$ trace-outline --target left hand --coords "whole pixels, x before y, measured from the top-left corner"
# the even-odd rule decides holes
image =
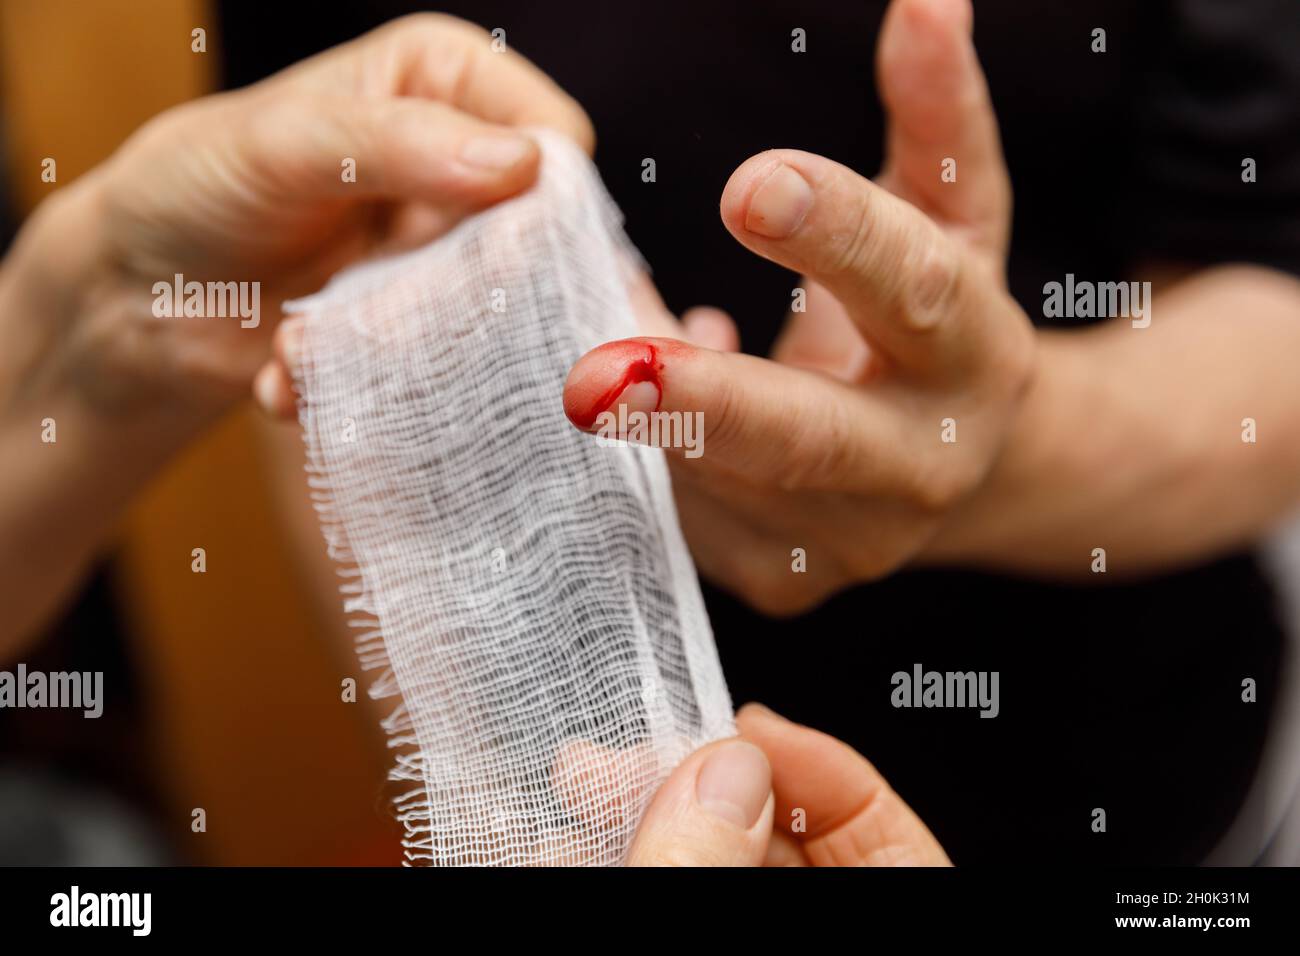
[[[704,452],[695,460],[670,452],[682,524],[702,573],[765,613],[804,611],[840,588],[886,575],[922,552],[957,506],[981,484],[996,458],[1035,366],[1032,324],[1007,292],[1004,275],[1011,206],[1010,186],[986,84],[970,40],[970,0],[893,0],[882,30],[878,56],[880,88],[889,114],[887,165],[875,183],[824,157],[784,148],[747,159],[733,174],[722,195],[721,216],[728,230],[747,248],[806,276],[807,311],[790,315],[770,361],[734,352],[735,332],[720,313],[688,314],[684,332],[645,289],[638,296],[643,323],[668,337],[609,343],[583,356],[572,369],[564,393],[570,419],[585,426],[604,407],[702,414]],[[628,366],[648,359],[653,373],[628,378]],[[806,573],[791,573],[795,548],[806,554]],[[956,159],[956,181],[940,178],[947,157]],[[617,395],[621,380],[634,383]]]
[[[44,378],[75,391],[89,406],[122,419],[171,419],[186,411],[201,424],[247,394],[256,377],[261,404],[287,416],[294,402],[280,362],[272,363],[270,343],[284,300],[317,290],[332,273],[357,260],[429,241],[466,216],[528,189],[539,171],[540,149],[522,127],[547,126],[592,149],[591,124],[579,106],[536,67],[513,51],[494,53],[486,30],[448,16],[422,14],[404,17],[247,87],[185,103],[150,120],[106,162],[53,199],[32,230],[26,272],[43,273],[58,265],[78,280],[45,282],[69,298],[68,289],[78,289],[61,330],[51,318],[13,330],[35,342],[17,349],[43,355]],[[151,314],[161,287],[245,283],[249,315],[210,317]],[[61,265],[69,258],[83,263],[76,271]]]

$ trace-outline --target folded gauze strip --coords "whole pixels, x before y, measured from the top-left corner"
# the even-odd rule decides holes
[[[468,219],[441,239],[415,252],[347,270],[320,292],[286,307],[306,318],[299,388],[310,483],[331,553],[343,568],[345,607],[356,627],[363,666],[382,670],[371,695],[401,697],[387,724],[398,759],[393,778],[410,784],[397,800],[409,861],[442,864],[616,864],[623,859],[640,816],[659,783],[693,748],[734,732],[731,707],[693,568],[678,525],[662,450],[600,443],[567,423],[561,390],[573,361],[601,342],[637,335],[625,285],[637,259],[621,228],[621,217],[585,155],[557,135],[538,132],[544,155],[540,180],[528,193]]]

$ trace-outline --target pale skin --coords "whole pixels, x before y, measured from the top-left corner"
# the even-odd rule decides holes
[[[840,589],[910,566],[940,563],[1010,570],[1055,579],[1091,578],[1094,549],[1105,548],[1111,578],[1175,568],[1254,541],[1294,508],[1300,495],[1300,381],[1292,362],[1300,347],[1300,282],[1276,270],[1241,263],[1193,272],[1165,266],[1142,275],[1157,286],[1149,329],[1118,320],[1084,330],[1036,332],[1004,287],[1011,195],[988,91],[969,39],[970,7],[966,0],[895,0],[886,16],[878,50],[879,86],[888,114],[886,166],[874,183],[825,158],[790,150],[771,150],[740,165],[720,199],[723,224],[742,245],[806,276],[807,312],[791,314],[769,360],[736,353],[737,335],[728,317],[716,310],[689,313],[677,327],[648,289],[637,290],[648,332],[686,337],[702,348],[664,351],[661,393],[638,384],[623,401],[664,411],[703,412],[706,454],[693,460],[670,454],[683,526],[702,573],[771,615],[805,611]],[[574,365],[566,389],[596,393],[607,365],[589,355]],[[1271,437],[1243,444],[1241,420],[1250,417]],[[940,179],[941,162],[958,156],[957,182]],[[790,573],[794,548],[807,552],[806,573]],[[941,441],[945,420],[956,422],[956,443]]]
[[[0,451],[7,466],[0,501],[0,589],[0,657],[10,658],[80,578],[128,501],[169,458],[249,392],[255,373],[267,361],[281,300],[311,291],[341,266],[380,249],[427,241],[467,214],[527,188],[537,176],[538,146],[516,128],[537,125],[555,127],[590,148],[593,130],[580,107],[519,55],[491,53],[486,32],[451,18],[424,15],[397,21],[247,89],[203,99],[161,114],[132,136],[106,163],[49,198],[26,223],[0,273]],[[262,323],[251,330],[234,321],[154,319],[152,285],[177,273],[194,280],[260,280]],[[57,422],[57,444],[39,445],[39,423],[48,418]],[[357,182],[344,182],[340,169],[344,157],[357,159]]]
[[[971,10],[966,0],[895,0],[878,39],[879,88],[888,113],[887,163],[874,183],[823,157],[780,149],[750,158],[735,171],[721,197],[722,222],[743,245],[804,275],[807,311],[790,315],[768,361],[739,353],[735,323],[718,309],[696,308],[675,321],[647,281],[631,291],[645,331],[697,345],[665,352],[661,390],[639,383],[620,399],[629,407],[703,413],[706,455],[693,460],[670,450],[679,514],[701,573],[763,612],[778,615],[807,611],[835,592],[909,566],[956,565],[1012,571],[1053,580],[1094,580],[1095,550],[1105,549],[1108,580],[1175,569],[1254,542],[1294,510],[1300,497],[1300,382],[1291,363],[1300,348],[1300,281],[1257,264],[1227,264],[1196,271],[1154,261],[1136,277],[1154,283],[1153,324],[1138,330],[1123,318],[1080,330],[1035,331],[1004,287],[1012,198],[991,103],[969,36]],[[598,392],[621,371],[588,355],[574,366],[565,393]],[[768,200],[799,198],[801,180],[809,190],[784,236],[773,213],[754,208],[766,185]],[[268,372],[270,409],[292,410],[287,372]],[[956,182],[941,179],[942,161],[958,158]],[[1257,424],[1259,441],[1242,442],[1244,418]],[[795,548],[807,555],[805,573],[790,573]],[[955,422],[956,443],[941,441],[947,421]],[[282,342],[295,340],[292,324],[282,328]]]
[[[591,150],[592,127],[579,106],[517,54],[490,54],[485,32],[449,17],[405,18],[243,91],[211,97],[161,115],[141,130],[110,161],[51,198],[30,218],[0,272],[0,454],[6,462],[0,496],[0,660],[15,660],[83,575],[132,497],[181,449],[252,388],[263,405],[284,415],[291,348],[270,349],[281,301],[319,287],[334,271],[363,256],[428,241],[471,213],[524,190],[535,180],[540,152],[522,128],[549,125]],[[840,742],[751,707],[737,721],[745,738],[716,742],[690,756],[659,789],[628,856],[635,865],[740,865],[947,864],[932,835],[865,760]],[[260,280],[264,323],[254,328],[203,319],[159,319],[152,316],[153,283],[179,272],[191,281]],[[773,816],[793,800],[801,804],[799,826]],[[356,182],[340,178],[340,156],[357,159]],[[55,422],[57,441],[41,442],[43,421]]]
[[[915,564],[955,563],[1066,578],[1088,576],[1092,549],[1107,547],[1112,577],[1177,567],[1255,539],[1295,507],[1300,471],[1300,382],[1289,361],[1300,349],[1300,282],[1260,266],[1165,271],[1148,330],[1114,322],[1075,332],[1037,332],[1004,288],[1011,196],[988,92],[969,40],[968,0],[894,0],[880,38],[879,85],[889,116],[887,168],[872,182],[827,159],[794,150],[772,150],[741,163],[720,198],[723,223],[743,245],[806,276],[808,311],[792,315],[770,359],[740,354],[732,320],[714,309],[670,317],[648,284],[632,292],[647,334],[683,340],[665,360],[660,408],[705,413],[706,455],[693,461],[670,455],[684,530],[703,574],[769,614],[803,611],[839,590]],[[12,658],[76,583],[127,502],[168,459],[248,390],[275,416],[291,415],[295,326],[270,334],[281,300],[316,289],[331,272],[368,252],[430,239],[468,213],[527,188],[536,175],[536,147],[479,149],[477,166],[464,160],[469,140],[514,136],[517,126],[553,125],[590,147],[592,128],[575,103],[518,56],[486,55],[486,35],[442,17],[403,20],[249,89],[188,105],[159,117],[100,169],[57,194],[34,215],[0,272],[0,452],[8,465],[0,497],[1,656]],[[260,330],[150,319],[150,283],[178,272],[195,279],[260,279],[266,318]],[[760,741],[781,807],[784,756]],[[44,417],[59,421],[58,445],[33,446]],[[365,176],[341,186],[339,157],[355,156]],[[1240,442],[1242,417],[1261,423],[1258,444]],[[569,389],[598,369],[584,358],[573,367]],[[807,551],[807,574],[790,574],[791,549]],[[958,157],[958,182],[940,180],[940,161]],[[940,442],[942,420],[957,421],[957,442]],[[764,860],[749,848],[709,859]],[[693,758],[673,779],[683,780],[703,766]],[[928,845],[913,827],[900,845]]]
[[[642,866],[948,866],[948,858],[929,830],[866,760],[840,741],[782,718],[766,708],[753,704],[742,707],[736,718],[741,739],[718,742],[700,749],[684,761],[659,789],[644,816],[630,850],[628,864]]]

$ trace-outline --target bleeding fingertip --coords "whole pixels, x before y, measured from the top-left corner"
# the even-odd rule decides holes
[[[661,373],[663,369],[658,344],[634,339],[607,343],[587,353],[572,368],[564,387],[564,407],[566,415],[574,426],[584,431],[593,431],[601,413],[615,409],[620,402],[629,405],[629,410],[656,411],[662,395]]]

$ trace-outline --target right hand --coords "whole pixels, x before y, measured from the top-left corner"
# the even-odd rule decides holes
[[[928,829],[869,762],[845,744],[815,730],[790,722],[761,706],[750,703],[736,715],[741,736],[702,747],[679,765],[656,793],[640,824],[626,862],[633,866],[950,866],[950,860]]]

